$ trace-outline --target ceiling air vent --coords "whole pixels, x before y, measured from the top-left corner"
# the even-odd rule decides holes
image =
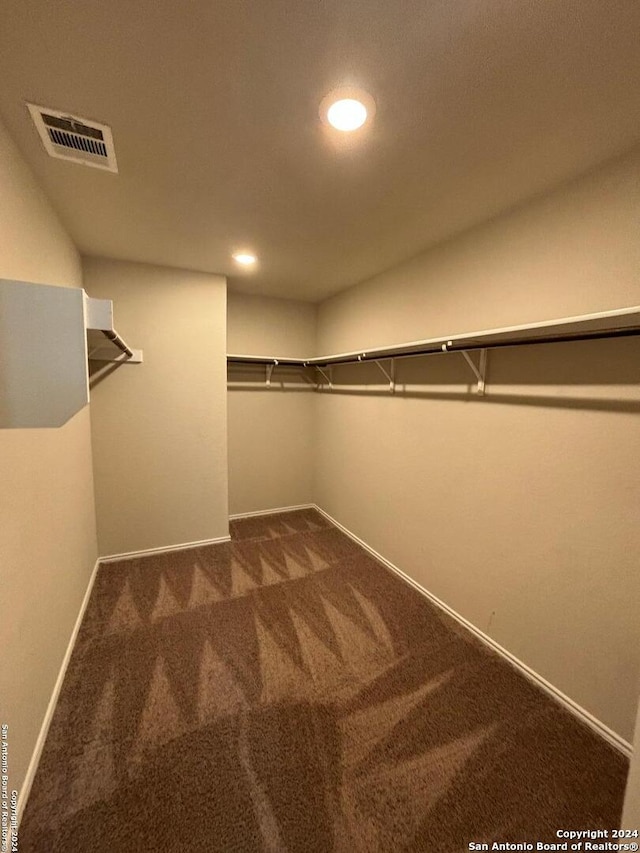
[[[111,130],[108,126],[62,112],[28,103],[27,105],[45,148],[50,156],[114,172],[118,172]]]

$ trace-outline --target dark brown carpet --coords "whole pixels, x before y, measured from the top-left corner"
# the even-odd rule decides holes
[[[144,853],[148,851],[319,851],[424,851],[450,853],[467,850],[469,842],[554,840],[556,828],[612,828],[618,825],[627,767],[625,759],[446,616],[311,510],[233,522],[231,543],[106,565],[99,571],[21,827],[21,853]]]

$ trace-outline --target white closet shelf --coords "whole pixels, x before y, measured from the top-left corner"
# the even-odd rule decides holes
[[[426,355],[447,352],[460,352],[512,346],[599,339],[640,335],[640,305],[622,309],[529,324],[443,336],[389,346],[309,358],[282,358],[275,356],[228,354],[227,362],[237,364],[250,364],[329,367],[333,365]]]
[[[395,359],[455,352],[461,353],[473,374],[478,395],[484,394],[488,350],[503,347],[633,336],[640,335],[640,305],[629,308],[536,323],[437,337],[390,346],[302,359],[236,354],[228,354],[228,364],[260,364],[266,366],[266,384],[270,387],[273,370],[278,366],[314,367],[331,389],[333,385],[332,366],[373,361],[389,383],[389,390],[393,393],[395,389]],[[474,350],[481,350],[478,363],[467,353]],[[389,360],[388,366],[383,365],[384,360]]]
[[[110,300],[98,300],[88,297],[82,289],[0,279],[0,428],[48,428],[62,426],[89,402],[89,361],[124,363],[142,361],[142,353],[130,348],[113,328],[113,307]]]
[[[142,351],[130,348],[116,331],[113,322],[113,301],[88,297],[85,292],[85,324],[87,337],[88,355],[88,360],[117,363],[121,362],[134,363],[141,363],[143,359]]]

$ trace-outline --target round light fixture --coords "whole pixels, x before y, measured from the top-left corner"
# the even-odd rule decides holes
[[[349,134],[371,123],[376,111],[376,105],[374,99],[365,91],[352,87],[342,87],[328,93],[323,99],[320,105],[320,120],[333,131],[337,129],[340,133]]]
[[[367,118],[367,110],[365,105],[360,101],[354,98],[344,98],[333,102],[327,111],[327,120],[336,129],[343,132],[350,132],[358,129],[364,124]]]
[[[232,255],[233,259],[238,263],[244,266],[251,266],[255,264],[257,260],[256,256],[252,254],[245,252],[237,252]]]

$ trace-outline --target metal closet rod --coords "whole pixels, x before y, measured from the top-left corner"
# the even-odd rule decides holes
[[[114,330],[102,329],[102,333],[122,351],[128,358],[132,358],[134,354],[133,352],[120,336]]]
[[[227,362],[234,364],[266,364],[297,367],[330,366],[340,364],[354,364],[388,358],[408,358],[448,352],[456,352],[543,344],[626,337],[640,336],[640,326],[614,329],[587,330],[573,334],[567,333],[539,337],[525,336],[503,340],[458,339],[449,341],[445,339],[421,348],[407,349],[400,347],[381,348],[358,354],[318,357],[305,360],[288,358],[276,358],[264,356],[227,355]]]

